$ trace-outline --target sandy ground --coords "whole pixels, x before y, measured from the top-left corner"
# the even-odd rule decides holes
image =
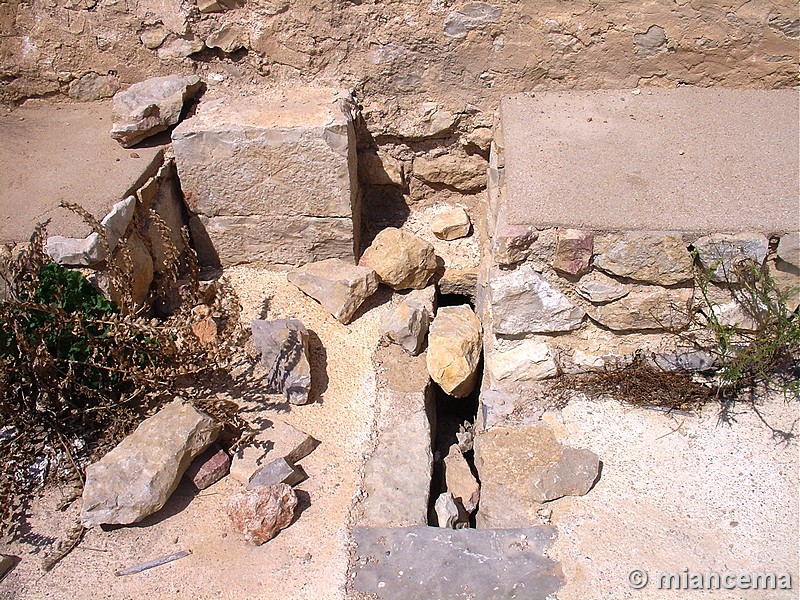
[[[557,434],[573,446],[589,448],[602,458],[602,477],[587,496],[564,498],[553,503],[553,521],[560,535],[550,555],[561,562],[567,583],[558,594],[558,600],[696,598],[734,599],[753,598],[798,598],[798,498],[800,465],[797,440],[781,444],[751,408],[741,404],[735,408],[733,424],[719,423],[719,405],[708,405],[699,416],[671,415],[612,402],[572,401],[560,415],[546,415]],[[657,589],[659,573],[682,573],[685,568],[694,573],[791,573],[793,591],[681,591]],[[775,428],[800,434],[800,403],[775,396],[758,408],[765,421]],[[633,569],[645,569],[651,582],[641,590],[631,588],[627,576]]]
[[[378,341],[380,320],[388,305],[389,293],[382,291],[372,298],[352,324],[343,327],[316,303],[285,282],[285,273],[238,267],[227,272],[242,300],[244,322],[257,317],[297,317],[318,336],[322,346],[312,344],[313,404],[291,407],[278,396],[265,395],[262,409],[248,417],[278,417],[316,437],[322,444],[300,463],[310,478],[298,486],[304,508],[294,524],[260,548],[247,545],[234,531],[223,510],[228,496],[241,486],[229,477],[197,494],[182,484],[163,509],[136,526],[107,531],[90,530],[79,547],[47,574],[40,569],[42,550],[72,522],[79,510],[79,501],[63,513],[53,510],[61,495],[57,490],[34,502],[28,542],[1,547],[0,552],[21,556],[23,560],[0,584],[0,598],[196,598],[331,599],[343,597],[348,557],[348,517],[358,487],[364,448],[368,447],[374,415],[375,380],[371,358]],[[159,568],[118,578],[113,571],[181,550],[192,550],[192,555]]]

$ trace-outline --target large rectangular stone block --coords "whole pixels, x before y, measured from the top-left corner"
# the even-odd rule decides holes
[[[350,95],[331,89],[302,88],[253,97],[215,99],[203,102],[196,115],[180,124],[172,134],[178,172],[187,205],[193,213],[191,225],[202,263],[226,266],[241,263],[281,264],[301,265],[308,262],[335,257],[353,261],[358,238],[360,208],[356,175],[355,136]]]

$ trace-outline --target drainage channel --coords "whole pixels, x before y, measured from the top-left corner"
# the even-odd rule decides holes
[[[434,459],[431,480],[428,513],[428,525],[436,527],[475,528],[480,483],[474,461],[473,441],[473,430],[479,406],[480,384],[482,380],[483,360],[481,356],[476,377],[476,388],[467,397],[459,398],[449,395],[433,381],[435,416],[432,420],[435,433],[433,437],[432,448]],[[439,297],[438,306],[458,306],[466,304],[472,305],[472,300],[467,296],[456,294],[444,294]],[[450,500],[440,496],[449,494],[454,502],[458,515],[454,520]],[[450,511],[445,508],[445,504],[450,504]],[[445,518],[451,523],[441,523]],[[440,505],[437,512],[437,500]]]

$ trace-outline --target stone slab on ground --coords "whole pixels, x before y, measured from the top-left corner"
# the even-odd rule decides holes
[[[162,161],[164,145],[169,142],[168,136],[158,136],[134,151],[123,148],[109,136],[112,109],[110,101],[74,104],[49,104],[30,102],[0,117],[0,163],[9,167],[0,170],[0,242],[27,241],[36,223],[51,219],[47,234],[82,238],[92,231],[80,217],[58,206],[61,201],[77,202],[100,220],[104,217],[115,203],[132,194],[155,174]]]
[[[397,527],[427,524],[430,483],[433,465],[432,442],[433,435],[431,422],[434,400],[424,356],[411,357],[395,344],[377,349],[375,362],[384,366],[378,369],[376,438],[375,448],[365,462],[363,484],[364,499],[360,507],[362,514],[361,525]]]
[[[646,90],[636,95],[628,91],[552,92],[506,96],[500,108],[505,166],[506,218],[509,225],[559,226],[609,230],[668,230],[690,232],[730,232],[750,230],[774,233],[797,229],[800,168],[800,95],[797,90],[740,90],[687,88]]]
[[[358,240],[360,207],[356,169],[355,135],[352,121],[350,97],[334,89],[293,88],[252,97],[204,99],[196,115],[180,124],[172,133],[177,168],[188,206],[194,214],[191,224],[195,238],[202,238],[205,242],[198,247],[201,262],[226,266],[242,263],[282,264],[299,265],[328,258],[341,258],[353,262]]]
[[[544,555],[557,535],[553,527],[541,526],[532,528],[480,531],[467,529],[453,530],[424,527],[386,528],[355,528],[353,536],[357,546],[355,564],[352,568],[355,590],[383,600],[427,600],[433,598],[440,600],[476,598],[483,600],[522,598],[529,600],[544,600],[553,596],[564,583],[560,565]]]

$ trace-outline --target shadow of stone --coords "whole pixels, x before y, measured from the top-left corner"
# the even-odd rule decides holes
[[[311,388],[309,394],[309,404],[314,403],[322,404],[324,394],[327,390],[329,382],[329,378],[327,372],[327,352],[319,336],[313,330],[308,330],[309,338],[309,359],[311,370]]]
[[[198,494],[201,490],[198,490],[188,481],[183,477],[175,490],[161,509],[138,522],[128,526],[139,527],[148,527],[156,525],[185,510]],[[104,531],[107,526],[111,530],[121,527],[126,527],[125,525],[113,526],[109,526],[103,525]]]

